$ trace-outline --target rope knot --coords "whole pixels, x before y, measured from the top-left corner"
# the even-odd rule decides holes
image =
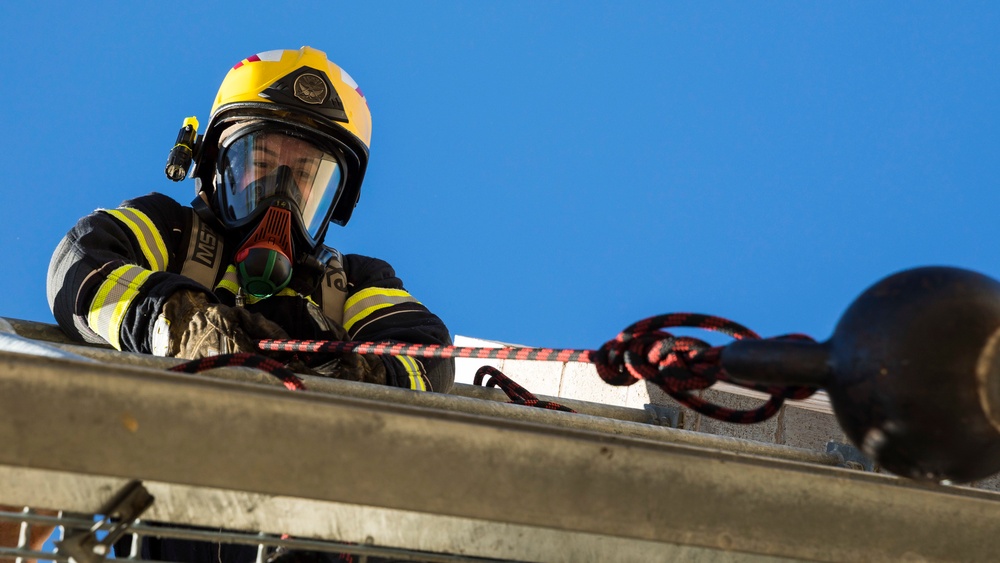
[[[711,363],[707,364],[698,355],[711,347],[705,342],[691,337],[677,336],[662,330],[633,330],[634,325],[623,331],[614,339],[603,344],[594,358],[598,373],[605,382],[612,385],[631,385],[640,380],[646,380],[666,389],[681,391],[702,389],[712,386],[718,379]]]
[[[803,399],[814,393],[814,389],[798,387],[789,388],[740,384],[767,393],[772,396],[760,407],[749,410],[735,410],[713,404],[691,393],[709,388],[718,381],[731,381],[721,366],[721,354],[723,347],[714,347],[699,339],[686,336],[676,336],[661,329],[672,327],[690,327],[723,333],[735,339],[760,339],[759,335],[744,326],[722,318],[696,314],[678,313],[647,318],[628,327],[601,347],[592,359],[601,378],[610,385],[631,385],[642,379],[657,386],[680,403],[702,414],[724,421],[740,423],[760,422],[776,414],[786,398]],[[801,335],[789,335],[780,338],[808,338]]]

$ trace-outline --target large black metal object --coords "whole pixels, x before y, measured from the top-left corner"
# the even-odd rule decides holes
[[[926,267],[901,272],[881,280],[858,297],[844,313],[830,339],[821,343],[770,340],[733,342],[722,353],[722,365],[732,377],[758,382],[816,385],[827,389],[838,420],[848,437],[890,472],[922,480],[968,482],[1000,472],[1000,282],[975,272],[948,267]]]

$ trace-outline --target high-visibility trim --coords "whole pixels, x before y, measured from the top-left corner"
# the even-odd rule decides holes
[[[138,242],[142,252],[152,270],[157,271],[166,271],[168,264],[168,253],[165,244],[156,227],[147,215],[135,209],[129,208],[120,208],[104,211],[123,223],[131,230]]]
[[[281,290],[277,293],[272,296],[297,296],[298,294],[296,291],[290,288],[286,287]]]
[[[222,278],[215,287],[216,290],[223,289],[237,296],[239,292],[239,286],[236,269],[235,265],[229,265],[226,270]]]
[[[315,301],[311,296],[298,294],[297,292],[292,292],[298,295],[299,295],[304,298],[311,304],[319,308],[320,304]],[[286,288],[281,292],[288,291],[293,291]],[[284,293],[279,293],[279,295],[283,294]]]
[[[395,356],[395,359],[400,362],[406,371],[409,379],[409,388],[413,390],[422,391],[428,391],[428,386],[419,361],[412,357],[406,356]]]
[[[420,303],[404,290],[373,287],[361,290],[347,300],[344,306],[345,310],[344,317],[346,321],[343,326],[347,331],[357,323],[377,310],[405,303]]]
[[[240,287],[238,281],[237,268],[233,265],[229,265],[223,277],[215,287],[216,290],[223,289],[235,295],[239,295]],[[270,297],[279,296],[299,296],[298,292],[287,287]],[[252,295],[244,294],[244,299],[247,304],[254,304],[264,299],[258,298]],[[317,305],[310,296],[305,298],[311,303]]]
[[[124,265],[112,271],[98,288],[97,292],[91,303],[87,319],[88,326],[117,350],[121,350],[120,333],[122,323],[130,305],[137,295],[143,284],[153,272],[137,265]]]

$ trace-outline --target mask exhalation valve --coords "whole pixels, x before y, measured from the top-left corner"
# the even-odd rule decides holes
[[[291,211],[273,205],[266,212],[257,228],[250,234],[236,254],[234,259],[240,286],[247,294],[260,299],[269,297],[279,292],[290,282],[292,275]]]

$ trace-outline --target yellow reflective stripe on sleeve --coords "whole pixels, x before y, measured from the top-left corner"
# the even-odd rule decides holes
[[[121,351],[120,334],[121,326],[129,306],[136,296],[142,285],[153,272],[139,266],[131,265],[125,265],[113,270],[99,287],[96,294],[91,303],[87,319],[88,326],[116,349]]]
[[[347,330],[366,317],[380,309],[403,303],[420,303],[404,290],[373,287],[361,290],[347,300],[344,305],[345,309],[344,317],[346,321],[343,326]]]
[[[168,253],[163,240],[155,226],[148,216],[138,210],[129,208],[121,208],[105,211],[125,224],[133,233],[139,243],[141,250],[152,270],[157,271],[166,271],[168,264]]]
[[[421,391],[428,391],[420,364],[415,358],[404,356],[396,356],[395,359],[401,363],[408,375],[410,389]]]

